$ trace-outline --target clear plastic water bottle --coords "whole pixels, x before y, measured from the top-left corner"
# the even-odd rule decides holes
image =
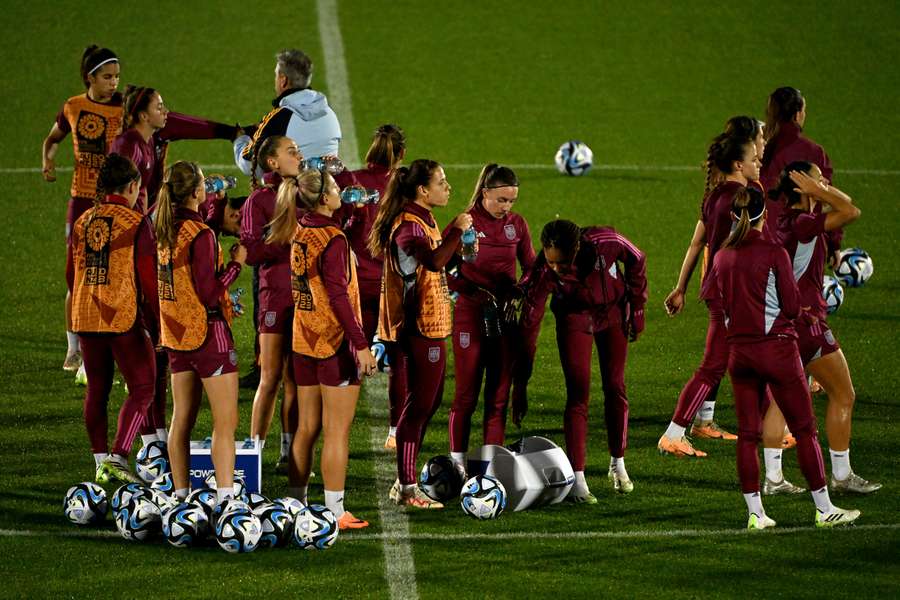
[[[339,158],[335,157],[311,157],[301,161],[301,170],[323,170],[323,169],[333,176],[345,171],[345,166]]]
[[[233,176],[226,176],[214,175],[205,178],[204,183],[206,194],[213,194],[235,188],[237,184],[237,179]]]
[[[475,261],[477,257],[477,247],[476,249],[477,234],[473,226],[463,231],[462,238],[462,246],[461,255],[463,260],[470,263]]]
[[[229,293],[233,308],[235,316],[240,316],[244,314],[244,308],[240,300],[241,296],[245,293],[243,288],[237,288],[237,289]]]
[[[351,204],[377,204],[380,198],[380,194],[378,190],[370,190],[358,187],[348,187],[341,191],[340,195],[342,203]]]
[[[390,372],[390,368],[385,346],[383,342],[375,334],[370,350],[376,359],[377,369],[380,372]]]

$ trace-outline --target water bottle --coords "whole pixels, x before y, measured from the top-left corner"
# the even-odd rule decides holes
[[[237,179],[233,176],[226,176],[214,175],[205,178],[204,183],[206,194],[213,194],[235,188],[237,184]]]
[[[341,191],[340,195],[342,203],[351,204],[377,204],[380,198],[380,194],[378,190],[370,190],[357,187],[348,187]]]
[[[324,170],[333,176],[343,172],[345,168],[341,160],[336,157],[311,157],[301,161],[301,170]]]
[[[462,237],[462,246],[461,255],[463,260],[470,263],[474,262],[477,257],[476,243],[477,235],[474,227],[470,227],[463,232]]]
[[[377,368],[378,372],[390,372],[389,363],[384,343],[383,343],[376,334],[373,340],[373,345],[369,348],[376,360]]]
[[[244,292],[244,288],[237,288],[237,289],[229,293],[232,304],[233,310],[235,316],[240,316],[244,314],[244,308],[240,300],[240,299]]]

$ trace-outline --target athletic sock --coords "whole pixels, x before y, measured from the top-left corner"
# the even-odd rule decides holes
[[[396,437],[397,427],[393,426],[390,426],[389,429],[389,437]]]
[[[95,462],[95,467],[99,467],[102,462],[109,456],[108,454],[104,452],[105,453],[94,453],[93,455]]]
[[[174,491],[174,497],[178,500],[185,500],[189,492],[189,488],[179,488]]]
[[[410,496],[414,494],[416,489],[416,484],[401,484],[401,491],[402,495],[406,496]]]
[[[325,500],[326,507],[331,510],[335,517],[339,519],[342,517],[345,511],[343,503],[344,501],[344,490],[336,491],[324,490]]]
[[[110,454],[109,458],[111,462],[115,462],[118,465],[127,469],[129,468],[127,455],[126,457],[120,454]]]
[[[764,448],[764,457],[766,478],[773,482],[779,482],[783,480],[782,465],[782,449],[778,448]]]
[[[584,471],[574,471],[575,478],[575,482],[571,493],[573,492],[577,495],[585,495],[590,491],[588,486],[584,475]]]
[[[706,400],[703,403],[698,413],[697,418],[701,423],[708,424],[714,420],[715,401]]]
[[[286,458],[289,454],[293,438],[293,434],[289,433],[281,433],[281,441],[280,458]]]
[[[465,470],[466,462],[466,457],[465,452],[450,452],[451,459],[454,464],[461,467]]]
[[[142,445],[146,446],[151,443],[158,440],[158,436],[154,433],[154,434],[141,435]]]
[[[156,434],[157,440],[167,444],[168,433],[165,428],[156,428]]]
[[[610,469],[614,470],[621,477],[628,478],[627,472],[625,466],[624,457],[611,457],[610,462]]]
[[[219,504],[223,503],[227,500],[234,498],[235,495],[234,486],[225,488],[223,487],[218,487],[216,491],[217,495],[217,500]]]
[[[831,461],[833,477],[838,480],[845,480],[850,475],[851,471],[849,455],[849,448],[844,451],[836,451],[829,449]]]
[[[308,486],[288,486],[288,496],[294,498],[295,498],[305,505],[307,504],[307,492]]]
[[[80,350],[80,344],[79,339],[77,334],[70,331],[66,331],[67,343],[67,355],[71,355]]]
[[[812,496],[816,506],[817,510],[824,513],[828,513],[834,511],[834,506],[831,502],[827,486],[823,486],[822,488],[812,491]]]
[[[680,440],[685,434],[686,428],[677,424],[673,420],[669,425],[664,435],[668,438],[676,440]]]
[[[760,493],[758,492],[746,493],[743,494],[748,510],[748,514],[755,514],[760,517],[764,516],[765,512],[763,508]]]

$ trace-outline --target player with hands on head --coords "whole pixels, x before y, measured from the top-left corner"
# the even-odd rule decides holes
[[[731,211],[736,225],[715,256],[707,282],[709,295],[719,298],[724,314],[729,353],[728,368],[734,393],[739,432],[737,459],[739,479],[748,510],[748,529],[765,529],[776,525],[763,508],[760,495],[758,449],[762,426],[762,418],[769,400],[766,390],[770,389],[797,440],[798,461],[809,486],[816,508],[815,523],[817,527],[831,527],[852,523],[859,515],[859,511],[841,509],[832,505],[827,487],[811,399],[804,377],[794,322],[801,313],[802,298],[794,277],[794,266],[783,247],[765,238],[762,233],[766,212],[764,195],[755,188],[742,187],[733,194]]]
[[[212,453],[218,499],[220,503],[234,496],[235,431],[238,423],[238,362],[230,326],[233,311],[227,289],[237,278],[246,259],[246,248],[236,243],[230,249],[231,261],[225,266],[217,238],[196,210],[206,196],[203,173],[195,162],[179,161],[168,168],[158,197],[156,219],[161,346],[169,352],[173,406],[168,446],[176,498],[184,500],[189,490],[189,439],[200,407],[201,389],[207,393],[212,413]]]
[[[524,298],[520,323],[523,338],[521,354],[516,364],[513,395],[514,421],[519,425],[527,410],[524,389],[531,374],[538,336],[548,297],[556,320],[557,344],[566,385],[567,398],[564,419],[566,450],[575,472],[576,481],[567,499],[577,503],[597,503],[585,480],[588,405],[590,397],[590,366],[593,344],[597,347],[603,389],[608,448],[611,456],[608,477],[617,493],[631,493],[633,484],[625,468],[624,455],[627,446],[628,404],[624,375],[629,340],[636,341],[644,330],[644,307],[648,294],[644,253],[612,227],[580,227],[569,220],[556,220],[546,224],[541,234],[542,249],[532,269],[522,282]]]
[[[266,241],[272,245],[290,244],[291,283],[293,292],[293,357],[298,399],[299,423],[292,445],[292,459],[289,463],[289,493],[305,504],[315,444],[321,432],[324,438],[321,461],[326,506],[334,513],[341,529],[365,528],[369,523],[344,510],[344,495],[350,431],[359,395],[361,377],[373,375],[378,368],[362,330],[359,289],[354,258],[347,239],[333,215],[341,205],[338,186],[326,171],[305,170],[296,177],[285,176],[279,187],[275,212]],[[298,223],[297,201],[304,211]]]
[[[436,161],[418,158],[407,167],[399,167],[393,171],[369,238],[369,248],[373,256],[384,256],[384,271],[380,302],[378,335],[380,339],[396,343],[399,350],[398,360],[406,363],[408,393],[401,407],[396,436],[398,477],[388,495],[396,504],[425,509],[443,508],[443,504],[428,497],[418,488],[416,461],[429,421],[441,404],[446,364],[446,338],[452,331],[451,314],[452,308],[444,269],[459,249],[462,232],[472,225],[472,216],[464,212],[455,218],[447,235],[443,239],[431,209],[448,205],[451,188],[443,169]]]
[[[770,197],[784,204],[776,230],[779,243],[784,246],[791,258],[793,270],[800,292],[803,315],[795,322],[801,359],[807,370],[824,389],[829,398],[825,422],[832,468],[830,486],[833,491],[867,494],[880,489],[881,484],[868,481],[855,474],[850,465],[850,442],[855,393],[846,359],[827,322],[827,309],[821,293],[824,268],[828,254],[828,234],[842,228],[859,218],[861,212],[844,192],[830,185],[818,165],[805,161],[796,161],[786,166],[776,187],[770,191]],[[776,453],[777,460],[766,460],[767,480],[777,481],[780,474],[780,450],[774,440],[765,439],[766,455]]]
[[[464,472],[472,419],[484,379],[484,407],[483,438],[484,444],[504,445],[507,407],[510,395],[512,368],[518,341],[518,323],[505,321],[508,306],[517,299],[517,264],[521,266],[522,275],[534,264],[535,255],[527,222],[522,216],[511,211],[518,198],[519,184],[517,176],[510,168],[493,163],[484,166],[477,181],[467,212],[472,216],[474,229],[477,233],[478,252],[473,261],[455,257],[456,269],[447,273],[450,290],[458,293],[454,308],[453,341],[455,377],[455,395],[449,415],[449,427],[451,459]]]
[[[73,224],[83,213],[94,206],[100,169],[112,143],[121,130],[122,118],[122,95],[117,91],[120,77],[120,66],[118,58],[112,50],[91,44],[83,53],[80,65],[80,73],[86,92],[67,99],[42,144],[42,178],[48,182],[56,182],[56,155],[60,143],[72,132],[74,167],[66,219],[65,237],[68,244]],[[66,371],[78,371],[79,376],[84,375],[78,337],[71,329],[71,294],[67,291],[65,306],[67,341],[67,351],[63,366]]]
[[[111,153],[97,174],[98,198],[94,207],[76,220],[67,254],[67,282],[73,297],[72,318],[73,330],[79,334],[88,383],[84,404],[84,418],[96,464],[96,480],[101,483],[117,480],[124,483],[140,481],[128,467],[128,458],[134,439],[146,416],[154,395],[155,367],[153,344],[147,330],[147,319],[157,320],[156,279],[156,252],[151,223],[135,207],[140,188],[140,175],[135,165],[127,158]],[[125,379],[128,395],[121,407],[112,454],[108,454],[107,427],[107,408],[116,365]]]

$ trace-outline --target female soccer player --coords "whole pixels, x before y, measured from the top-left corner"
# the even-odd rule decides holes
[[[134,208],[140,187],[140,175],[131,160],[112,153],[100,167],[97,179],[98,191],[104,198],[76,220],[68,249],[67,272],[68,286],[73,298],[72,327],[79,335],[88,382],[84,405],[84,417],[96,464],[96,481],[106,483],[113,479],[125,482],[139,482],[128,466],[128,454],[153,398],[155,375],[154,351],[143,320],[156,309],[156,272],[155,247],[150,222]],[[120,411],[112,455],[108,455],[107,428],[107,406],[116,365],[125,379],[129,393]]]
[[[759,179],[759,160],[757,147],[753,140],[742,136],[738,137],[725,133],[715,138],[708,151],[708,173],[722,173],[722,180],[712,188],[708,183],[701,209],[701,215],[684,259],[676,286],[664,301],[669,316],[677,315],[684,308],[684,295],[701,251],[705,247],[708,258],[705,262],[706,269],[710,266],[719,247],[729,234],[731,226],[730,210],[734,192]],[[672,420],[657,444],[660,453],[682,456],[704,457],[707,453],[695,449],[685,435],[686,429],[700,409],[702,424],[694,423],[691,434],[698,437],[734,440],[736,436],[721,429],[712,419],[715,394],[727,367],[728,350],[724,334],[723,314],[717,298],[709,295],[705,282],[701,287],[701,298],[706,302],[709,313],[709,324],[704,355],[699,368],[681,391]]]
[[[518,178],[510,168],[491,163],[483,167],[467,210],[471,216],[478,238],[478,252],[473,262],[459,261],[455,276],[448,277],[450,288],[459,294],[454,307],[453,340],[455,375],[455,395],[449,416],[451,459],[465,472],[472,417],[484,377],[484,444],[504,445],[507,406],[509,401],[512,366],[517,344],[516,323],[501,323],[505,308],[515,297],[517,277],[516,269],[517,261],[524,275],[532,267],[535,257],[528,225],[523,217],[511,211],[518,197]]]
[[[854,473],[850,465],[849,450],[855,393],[846,359],[827,323],[827,311],[821,292],[827,253],[827,234],[859,218],[860,211],[843,192],[829,185],[818,166],[807,161],[797,161],[787,165],[777,186],[770,195],[784,202],[785,206],[777,228],[779,241],[787,250],[793,265],[793,272],[800,290],[801,304],[808,308],[796,325],[801,358],[807,370],[824,389],[829,399],[826,415],[826,430],[829,444],[832,468],[830,483],[831,490],[841,492],[871,493],[881,488],[881,484],[869,482]],[[777,481],[780,473],[767,473],[767,479]],[[823,204],[829,207],[828,211],[823,210]]]
[[[234,496],[233,482],[235,449],[234,435],[238,419],[237,396],[238,392],[237,357],[230,329],[231,307],[226,288],[238,277],[246,256],[246,249],[238,243],[231,247],[231,262],[223,267],[222,252],[215,237],[197,210],[205,195],[202,170],[193,162],[179,161],[168,168],[158,199],[155,227],[158,247],[158,293],[161,318],[161,345],[168,351],[172,377],[173,412],[170,427],[168,449],[177,498],[185,498],[189,489],[188,465],[190,436],[199,408],[201,385],[209,400],[213,416],[212,456],[215,472],[219,502]]]
[[[124,117],[123,132],[113,141],[112,150],[133,160],[141,172],[142,178],[141,194],[137,207],[150,215],[153,211],[165,168],[165,158],[169,142],[185,139],[220,139],[233,140],[237,134],[237,127],[185,115],[169,111],[158,91],[149,87],[127,86],[124,98]]]
[[[274,244],[291,243],[291,266],[294,296],[293,329],[294,369],[299,400],[299,424],[292,446],[292,459],[289,466],[290,494],[306,502],[314,446],[321,431],[324,435],[321,461],[326,506],[337,516],[340,529],[357,529],[367,527],[369,523],[344,510],[344,494],[350,430],[360,390],[360,375],[373,375],[376,370],[376,363],[362,330],[359,288],[353,256],[346,236],[332,215],[341,205],[339,190],[332,177],[325,172],[306,170],[298,178],[286,177],[279,188],[276,215],[272,222],[268,242]],[[297,198],[305,211],[297,226]]]
[[[396,436],[398,476],[388,495],[396,504],[427,509],[443,508],[442,504],[427,497],[416,485],[416,460],[428,423],[442,401],[446,356],[446,338],[451,332],[451,306],[444,268],[459,247],[462,232],[472,225],[472,216],[464,212],[457,216],[447,237],[443,238],[432,213],[433,208],[447,205],[451,189],[443,169],[436,161],[419,159],[393,171],[369,238],[369,249],[373,256],[384,256],[385,263],[379,308],[378,336],[383,340],[398,343],[400,361],[405,362],[408,392],[401,407]]]
[[[790,259],[782,247],[764,238],[762,232],[766,209],[765,197],[756,189],[743,187],[733,193],[732,216],[738,222],[716,256],[707,283],[707,289],[720,299],[725,318],[729,352],[728,368],[732,383],[739,429],[737,461],[742,490],[749,512],[748,529],[763,529],[777,525],[764,511],[759,492],[758,446],[767,397],[766,388],[770,389],[797,440],[798,460],[811,490],[816,509],[815,523],[818,528],[849,524],[858,518],[860,511],[839,509],[831,503],[826,485],[821,453],[818,443],[816,421],[802,368],[793,321],[801,312],[801,297],[793,276]]]
[[[551,307],[556,319],[557,343],[566,384],[567,398],[564,420],[567,453],[574,469],[576,481],[567,499],[572,502],[594,504],[598,501],[590,491],[585,478],[588,403],[590,396],[590,364],[593,344],[597,347],[603,388],[609,452],[611,456],[608,477],[617,493],[630,493],[634,488],[625,468],[624,453],[627,446],[628,404],[624,376],[628,342],[637,340],[644,328],[644,307],[647,297],[645,256],[634,244],[611,227],[579,227],[569,220],[557,220],[546,224],[541,234],[542,250],[523,284],[525,292],[521,318],[523,343],[522,366],[518,365],[513,400],[514,422],[520,424],[527,409],[524,392],[536,349],[537,339],[548,296],[552,294]]]
[[[358,272],[363,328],[366,339],[371,342],[376,334],[383,262],[382,256],[374,256],[368,251],[367,242],[378,211],[378,203],[369,203],[360,206],[349,205],[343,206],[336,215],[342,221],[343,227],[358,262]],[[358,185],[370,190],[377,190],[383,198],[391,172],[401,164],[406,152],[406,138],[402,128],[392,124],[384,124],[377,128],[365,158],[367,168],[339,174],[336,179],[341,186]],[[394,344],[387,343],[386,348],[391,369],[388,375],[388,392],[390,411],[389,431],[384,445],[386,449],[396,449],[396,430],[402,398],[406,395],[405,388],[406,374],[398,371],[402,367],[397,358],[398,352]]]
[[[281,412],[282,429],[279,468],[286,467],[294,433],[297,427],[297,391],[290,365],[293,304],[291,293],[290,254],[290,240],[278,241],[266,237],[276,212],[276,195],[282,182],[299,174],[302,157],[295,142],[286,136],[271,136],[258,146],[253,163],[253,191],[245,204],[241,227],[241,242],[247,249],[247,263],[258,267],[259,285],[259,304],[256,308],[260,349],[260,379],[254,399],[251,420],[250,436],[265,442],[274,412],[276,395],[280,385],[284,382],[284,396]],[[258,185],[255,175],[258,166],[263,171],[263,185]]]
[[[94,45],[87,47],[82,56],[80,70],[86,93],[71,97],[64,104],[43,143],[42,152],[42,176],[48,182],[56,182],[55,158],[59,145],[69,133],[73,132],[74,168],[66,224],[66,240],[68,244],[72,226],[79,216],[93,206],[97,188],[97,180],[100,169],[114,139],[120,132],[122,120],[122,96],[117,92],[120,70],[118,58],[112,50]],[[68,350],[62,369],[69,371],[78,371],[82,363],[77,335],[71,330],[71,295],[67,293],[65,304]]]

